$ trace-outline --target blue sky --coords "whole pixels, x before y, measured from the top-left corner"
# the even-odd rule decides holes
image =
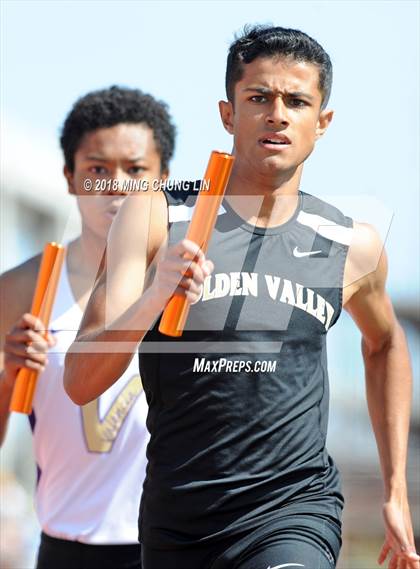
[[[419,4],[414,1],[333,1],[329,2],[285,1],[260,2],[228,1],[167,2],[113,1],[2,1],[1,110],[9,125],[15,121],[28,126],[28,136],[37,131],[55,143],[63,119],[75,99],[89,90],[114,84],[138,87],[168,102],[178,128],[177,152],[172,167],[172,178],[197,178],[203,173],[211,149],[231,150],[231,140],[221,127],[216,101],[224,97],[224,75],[226,52],[234,34],[246,23],[269,23],[302,29],[317,39],[330,54],[334,67],[334,84],[330,106],[335,109],[334,122],[306,165],[301,188],[320,196],[333,196],[346,205],[349,214],[379,226],[383,234],[393,213],[387,244],[390,260],[390,292],[400,300],[412,300],[417,293],[419,278],[418,111],[419,59]],[[36,176],[48,176],[41,164]]]

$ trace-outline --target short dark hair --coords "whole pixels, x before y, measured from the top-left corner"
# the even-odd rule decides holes
[[[72,172],[74,171],[74,157],[84,135],[97,129],[111,127],[121,123],[141,123],[146,125],[152,130],[157,149],[161,157],[161,172],[166,170],[173,155],[174,151],[176,130],[169,113],[166,103],[157,100],[152,96],[137,89],[126,88],[117,86],[112,86],[105,89],[91,92],[78,99],[66,118],[61,131],[60,142],[67,168]]]
[[[303,61],[316,65],[319,70],[319,88],[322,95],[321,109],[326,107],[330,95],[332,83],[332,66],[330,58],[323,48],[312,38],[300,30],[262,25],[246,25],[241,35],[235,37],[235,41],[230,46],[227,62],[225,85],[228,100],[234,102],[234,88],[236,83],[241,80],[244,70],[243,65],[250,63],[259,57],[271,57],[280,56],[289,57],[297,61]]]

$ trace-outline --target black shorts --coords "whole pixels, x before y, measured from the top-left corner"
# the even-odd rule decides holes
[[[142,544],[142,557],[143,569],[274,569],[278,567],[303,567],[307,569],[332,569],[336,567],[341,545],[341,522],[334,517],[318,514],[307,514],[291,513],[270,522],[247,534],[213,545],[199,545],[184,549],[164,550],[152,549]]]
[[[106,545],[98,545],[86,544],[79,542],[54,538],[42,532],[40,545],[37,562],[36,569],[141,569],[141,548],[140,544]]]

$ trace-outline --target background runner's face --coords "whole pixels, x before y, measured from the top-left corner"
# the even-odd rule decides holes
[[[112,127],[99,129],[86,134],[83,138],[75,154],[74,160],[75,166],[73,174],[65,168],[64,172],[69,184],[69,192],[76,195],[84,229],[90,231],[100,238],[106,237],[113,219],[127,194],[112,190],[114,179],[121,184],[126,180],[135,179],[148,181],[151,186],[154,179],[166,179],[167,173],[161,174],[161,158],[155,143],[152,130],[148,126],[141,124],[119,124]],[[90,180],[92,189],[88,192],[85,188],[85,180]],[[95,188],[105,187],[105,191],[95,191]]]
[[[244,65],[244,74],[241,80],[236,83],[234,91],[234,106],[230,103],[221,103],[220,108],[225,127],[234,137],[235,153],[240,164],[263,174],[276,174],[294,169],[304,161],[312,151],[316,140],[323,134],[332,118],[332,111],[320,111],[322,97],[319,87],[319,72],[315,65],[279,57],[273,58],[258,58],[252,62]],[[279,134],[278,143],[283,135],[288,138],[289,144],[271,144],[264,139]]]

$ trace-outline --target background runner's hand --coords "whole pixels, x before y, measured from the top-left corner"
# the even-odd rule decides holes
[[[383,515],[385,523],[386,535],[377,563],[382,564],[390,553],[391,557],[388,566],[389,569],[420,569],[420,556],[418,556],[415,549],[413,532],[410,513],[407,498],[403,498],[400,502],[394,501],[386,502],[383,507]]]
[[[157,264],[156,272],[152,286],[156,294],[160,300],[168,301],[171,296],[176,293],[186,297],[190,303],[194,303],[199,299],[201,292],[201,287],[204,282],[205,277],[211,274],[214,268],[213,263],[205,258],[204,254],[197,244],[189,240],[185,239],[170,247],[162,254],[160,259]]]
[[[45,326],[42,321],[31,314],[26,313],[16,323],[11,330],[5,337],[4,352],[4,380],[6,384],[13,385],[20,368],[25,368],[41,372],[44,370],[47,363],[46,351],[55,344],[55,340],[49,332],[45,333]]]

